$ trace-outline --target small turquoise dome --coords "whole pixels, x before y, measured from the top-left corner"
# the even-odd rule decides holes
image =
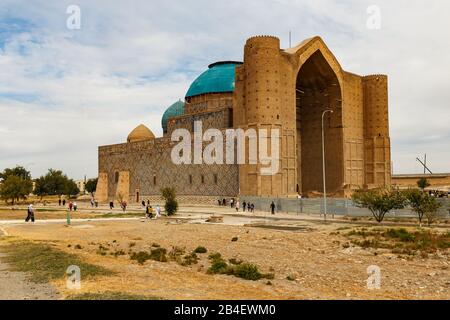
[[[186,95],[186,99],[187,98],[209,93],[217,93],[234,92],[235,86],[235,70],[236,66],[242,64],[241,62],[227,61],[222,62],[218,62],[210,65],[208,70],[201,74],[191,85]]]
[[[184,113],[184,109],[185,105],[183,101],[180,100],[170,106],[164,113],[162,118],[162,122],[161,122],[164,134],[165,133],[167,133],[168,127],[168,120],[171,118],[183,115]]]

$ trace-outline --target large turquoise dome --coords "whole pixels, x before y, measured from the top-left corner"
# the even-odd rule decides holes
[[[162,122],[161,122],[164,134],[165,133],[167,133],[168,127],[167,125],[168,123],[169,118],[180,116],[184,114],[184,109],[185,105],[183,101],[180,100],[170,106],[164,113],[162,118]]]
[[[234,92],[235,86],[235,70],[236,66],[242,64],[241,62],[227,61],[222,62],[218,62],[210,65],[208,70],[201,74],[191,85],[186,95],[186,99],[187,98],[209,93],[217,93]]]

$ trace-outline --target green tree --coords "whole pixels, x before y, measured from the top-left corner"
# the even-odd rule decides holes
[[[431,225],[434,221],[436,219],[437,213],[441,205],[437,200],[437,199],[431,196],[427,193],[423,192],[419,190],[407,190],[407,197],[408,203],[411,208],[414,212],[418,214],[419,222],[420,226],[422,226],[422,222],[424,217],[427,219],[428,225]]]
[[[397,189],[383,188],[378,189],[368,190],[360,190],[355,192],[352,197],[353,202],[359,207],[368,209],[371,211],[377,222],[381,223],[383,221],[386,214],[395,209],[401,209],[405,207],[406,203],[406,198],[404,194]]]
[[[25,168],[21,166],[17,166],[14,168],[7,168],[1,173],[0,174],[0,179],[5,180],[10,176],[16,176],[24,180],[30,180],[31,182],[31,176],[30,172],[25,169]]]
[[[75,181],[71,179],[68,179],[66,182],[65,190],[65,194],[69,196],[70,197],[78,195],[80,192],[80,191]]]
[[[431,185],[427,179],[423,177],[424,178],[420,178],[417,182],[417,186],[421,189],[423,190],[428,187],[431,186]]]
[[[176,199],[176,192],[174,188],[165,188],[161,190],[162,196],[164,198],[165,202],[165,210],[168,216],[175,215],[178,210],[178,203]]]
[[[35,186],[33,192],[36,196],[38,196],[42,199],[44,196],[49,194],[49,191],[48,186],[47,186],[45,177],[41,177],[35,180]]]
[[[28,195],[32,192],[33,186],[31,180],[27,180],[15,175],[8,175],[0,184],[0,197],[7,202],[11,200],[13,205],[21,199],[26,199]]]
[[[87,192],[91,193],[92,196],[94,196],[94,192],[96,191],[98,180],[98,178],[94,178],[96,179],[89,179],[86,183],[85,188]]]
[[[79,190],[75,182],[71,179],[70,179],[60,170],[49,169],[47,174],[37,179],[36,180],[35,194],[41,196],[41,198],[46,195],[57,195],[61,197],[63,195],[73,196],[78,194]]]

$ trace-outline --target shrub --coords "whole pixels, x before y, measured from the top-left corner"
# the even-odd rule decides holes
[[[176,193],[174,188],[165,188],[161,190],[162,196],[164,198],[165,202],[165,210],[168,216],[175,215],[178,210],[178,203],[176,199]]]
[[[202,246],[198,246],[194,251],[195,253],[202,254],[207,253],[207,249],[206,248]]]
[[[407,231],[406,229],[402,228],[400,229],[389,229],[385,234],[385,236],[392,238],[396,238],[403,242],[414,242],[415,238],[415,236]]]
[[[208,258],[212,261],[223,260],[220,253],[214,253],[210,254]]]
[[[197,264],[198,262],[198,257],[195,252],[192,252],[191,254],[184,256],[183,261],[181,263],[182,266],[188,266],[193,264]]]
[[[170,259],[177,262],[177,263],[181,264],[182,262],[181,258],[184,254],[185,253],[185,249],[180,247],[175,247],[177,246],[171,248],[173,249],[168,253],[169,259]]]
[[[237,242],[238,241],[238,237],[233,237],[231,241],[233,242]]]
[[[422,178],[417,181],[417,186],[421,189],[423,190],[430,186],[430,185],[429,181],[425,178]]]
[[[137,253],[132,253],[132,255],[130,257],[131,260],[135,260],[136,261],[141,265],[143,265],[146,261],[151,259],[150,253],[142,251]]]
[[[285,278],[289,281],[295,281],[296,279],[294,276],[290,275],[289,275]]]
[[[117,250],[119,251],[115,251],[115,252],[111,254],[114,255],[115,257],[122,256],[126,255],[126,253],[122,250]]]
[[[228,264],[223,260],[221,259],[219,260],[214,260],[211,266],[208,270],[207,273],[212,274],[225,274],[228,272],[229,268]]]
[[[75,246],[75,249],[81,250],[82,248],[82,246],[78,244]]]
[[[233,269],[232,274],[236,276],[236,277],[243,278],[243,279],[255,281],[261,279],[263,276],[259,271],[257,266],[253,264],[248,263],[244,263],[233,267]]]
[[[155,261],[162,262],[167,262],[167,258],[166,256],[167,250],[163,248],[157,248],[153,250],[151,250],[150,259]]]
[[[159,244],[155,243],[154,244],[153,242],[152,247],[157,248],[161,247]]]

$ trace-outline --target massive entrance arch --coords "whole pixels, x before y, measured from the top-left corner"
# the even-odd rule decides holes
[[[322,192],[323,188],[322,159],[322,115],[324,111],[330,109],[334,113],[326,113],[324,120],[326,162],[325,166],[326,170],[327,190],[335,192],[342,188],[343,180],[343,145],[342,90],[337,76],[319,49],[302,65],[298,73],[295,85],[296,95],[296,127],[297,149],[297,180],[298,190],[301,194],[316,191]]]
[[[326,168],[327,190],[336,196],[351,195],[352,191],[361,187],[373,188],[390,184],[390,146],[388,116],[387,75],[360,76],[343,70],[336,58],[320,37],[309,38],[293,48],[281,49],[279,39],[271,36],[257,36],[247,40],[244,51],[244,64],[236,67],[235,90],[233,104],[233,115],[234,125],[239,128],[274,129],[279,130],[281,149],[279,157],[280,171],[272,176],[261,175],[261,164],[240,166],[239,171],[240,194],[265,197],[297,197],[298,193],[307,194],[314,191],[323,192],[321,138],[322,127],[321,122],[323,110],[332,109],[334,114],[326,114],[324,126],[326,146]]]

